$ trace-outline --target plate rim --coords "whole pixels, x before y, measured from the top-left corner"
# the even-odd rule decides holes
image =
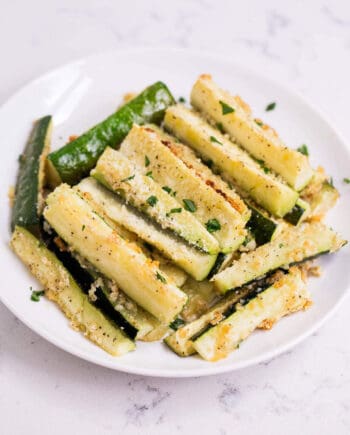
[[[183,369],[161,369],[130,367],[118,364],[118,358],[112,361],[102,361],[93,355],[71,345],[63,340],[52,335],[36,325],[32,326],[23,314],[8,300],[0,292],[0,302],[25,325],[41,337],[60,349],[86,361],[103,367],[125,373],[147,376],[166,378],[184,378],[210,376],[239,370],[263,363],[287,352],[312,335],[319,329],[336,313],[340,306],[349,295],[350,286],[347,286],[342,294],[331,309],[303,333],[283,345],[278,346],[273,350],[263,353],[259,356],[237,362],[232,366],[219,366],[208,362],[208,367]],[[176,55],[192,55],[214,61],[229,63],[243,72],[259,77],[282,90],[286,94],[298,100],[305,107],[316,115],[319,120],[326,125],[350,157],[350,148],[343,134],[336,129],[323,111],[298,91],[289,86],[283,80],[270,78],[263,72],[257,71],[245,64],[240,64],[231,56],[227,56],[206,50],[201,50],[160,46],[103,50],[76,59],[50,69],[37,77],[25,83],[6,99],[0,107],[0,116],[13,101],[29,88],[66,68],[70,68],[97,57],[107,56],[113,53],[117,56],[123,56],[160,52],[172,53]]]

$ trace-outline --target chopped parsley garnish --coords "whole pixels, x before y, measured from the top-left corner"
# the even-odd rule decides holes
[[[276,104],[277,103],[273,102],[271,103],[270,103],[266,106],[265,111],[271,111],[275,109],[276,105]]]
[[[197,208],[195,204],[192,200],[188,199],[183,199],[184,206],[185,210],[186,210],[193,213],[194,212],[198,209]]]
[[[279,248],[281,248],[285,245],[282,243],[281,243],[279,244]]]
[[[258,159],[256,159],[257,163],[260,165],[264,172],[266,174],[271,172],[270,169],[265,166],[265,164],[264,160]]]
[[[309,153],[308,148],[306,144],[301,145],[298,149],[297,147],[297,151],[306,156],[309,156]]]
[[[217,122],[219,123],[216,123],[216,126],[219,131],[223,134],[225,133],[223,125],[221,122]]]
[[[345,178],[343,179],[344,183],[349,184],[350,184],[350,178]]]
[[[180,103],[185,103],[186,101],[186,99],[184,97],[180,96],[178,100]]]
[[[214,143],[216,143],[220,145],[223,145],[222,142],[221,142],[214,137],[215,136],[210,136],[210,141]]]
[[[36,291],[31,288],[33,287],[30,287],[31,293],[31,297],[30,299],[35,302],[39,302],[40,301],[40,297],[44,295],[45,293],[45,291],[44,290],[40,290]]]
[[[213,233],[221,229],[221,225],[219,221],[215,218],[208,220],[205,225],[209,233]]]
[[[331,187],[334,187],[333,177],[330,177],[329,179],[329,183]]]
[[[146,173],[146,177],[147,176],[153,179],[152,171],[150,171]]]
[[[121,182],[126,182],[131,180],[135,178],[135,174],[133,175],[132,175],[126,178],[121,180]]]
[[[148,167],[150,165],[150,161],[147,155],[145,155],[145,167]]]
[[[82,225],[82,228],[81,228],[83,232],[85,229],[85,225]]]
[[[180,319],[182,318],[179,318],[179,317],[174,320],[174,321],[169,324],[169,327],[175,331],[180,327],[185,324],[184,320]]]
[[[156,278],[162,282],[162,283],[166,283],[167,282],[165,278],[157,271],[156,276]]]
[[[224,115],[229,114],[235,112],[235,109],[230,106],[224,102],[223,101],[219,101],[220,104],[222,108],[222,114]]]
[[[257,119],[253,120],[255,121],[255,123],[261,127],[264,125],[263,122]]]
[[[170,187],[166,186],[162,186],[162,189],[172,196],[175,197],[177,192],[176,191],[172,191],[172,189]]]
[[[152,195],[147,199],[147,203],[152,207],[158,202],[158,198],[156,196]]]
[[[163,186],[162,189],[168,193],[171,194],[172,190],[171,188],[167,186]]]
[[[172,214],[176,213],[180,213],[182,212],[182,208],[174,208],[170,210],[166,215],[166,216],[170,216]]]

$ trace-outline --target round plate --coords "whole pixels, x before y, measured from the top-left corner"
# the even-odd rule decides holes
[[[309,280],[309,286],[315,304],[306,312],[299,313],[283,319],[269,332],[256,332],[226,359],[215,363],[208,363],[197,357],[179,358],[162,343],[138,343],[137,350],[120,358],[111,357],[69,327],[68,322],[55,305],[43,298],[40,303],[30,302],[30,287],[40,288],[8,247],[9,237],[9,213],[7,195],[9,186],[14,183],[17,170],[17,159],[23,148],[33,120],[47,114],[52,114],[54,121],[53,148],[61,147],[71,134],[79,134],[104,118],[116,109],[124,93],[139,90],[160,79],[167,84],[176,97],[183,96],[188,98],[192,84],[200,73],[210,73],[221,86],[241,95],[252,107],[256,115],[275,127],[288,145],[294,149],[304,143],[309,146],[312,166],[323,165],[333,177],[336,185],[340,187],[342,178],[350,175],[350,156],[343,141],[321,116],[300,97],[257,73],[249,71],[229,60],[205,54],[186,51],[162,50],[138,50],[104,53],[75,62],[51,72],[29,84],[12,97],[0,110],[0,141],[3,151],[1,174],[1,244],[0,262],[2,266],[0,298],[11,311],[29,327],[48,340],[66,351],[97,364],[114,369],[137,374],[174,377],[199,376],[225,372],[251,365],[273,357],[290,348],[316,330],[340,303],[350,283],[349,246],[334,255],[319,260],[324,269],[321,278]],[[350,239],[350,194],[343,196],[336,207],[329,215],[328,220],[345,238]],[[272,101],[277,102],[276,110],[265,113],[264,108]]]

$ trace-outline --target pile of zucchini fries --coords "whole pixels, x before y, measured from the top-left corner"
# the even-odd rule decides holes
[[[209,75],[201,75],[193,86],[191,94],[191,107],[177,103],[163,82],[157,82],[126,103],[108,118],[57,151],[49,152],[51,116],[37,120],[20,159],[11,223],[12,231],[11,247],[42,285],[48,298],[56,302],[75,328],[112,355],[122,355],[134,349],[136,340],[153,341],[161,339],[181,357],[197,353],[206,360],[215,361],[225,357],[257,328],[268,329],[281,317],[309,306],[312,302],[305,283],[309,260],[323,254],[338,251],[346,242],[321,221],[337,200],[338,193],[323,170],[311,168],[307,156],[284,145],[273,129],[253,116],[249,107],[240,97],[231,95],[217,86]]]

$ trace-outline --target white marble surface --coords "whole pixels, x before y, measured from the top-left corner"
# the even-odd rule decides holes
[[[225,375],[206,378],[171,380],[139,377],[118,373],[92,365],[67,354],[41,339],[18,321],[5,307],[0,304],[0,433],[5,434],[98,434],[161,434],[165,433],[246,434],[257,432],[268,434],[350,434],[350,358],[349,321],[350,301],[349,297],[334,318],[316,334],[292,351],[260,366]],[[206,49],[226,54],[287,83],[301,92],[317,105],[345,137],[350,138],[349,108],[350,46],[350,0],[307,1],[249,0],[245,2],[209,0],[145,1],[70,0],[40,1],[0,0],[0,50],[2,59],[0,71],[0,103],[4,102],[18,87],[53,67],[100,50],[133,46],[165,46]]]

